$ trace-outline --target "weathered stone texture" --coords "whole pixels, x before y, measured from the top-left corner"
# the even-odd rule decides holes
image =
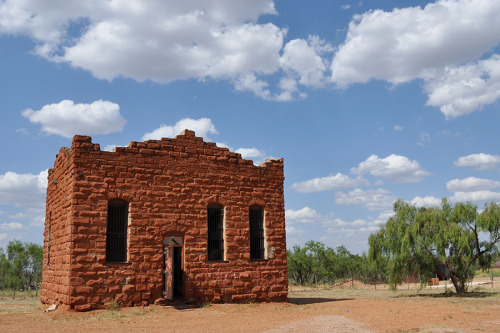
[[[62,148],[57,156],[53,169],[49,170],[44,241],[44,259],[41,301],[45,303],[57,303],[78,311],[84,311],[100,307],[112,298],[126,306],[149,304],[162,297],[164,288],[163,271],[164,267],[163,242],[166,235],[176,234],[184,236],[182,268],[184,296],[202,302],[282,301],[287,299],[287,278],[286,245],[283,188],[283,159],[267,160],[262,166],[255,166],[252,161],[242,159],[241,155],[205,142],[190,130],[174,138],[130,143],[128,147],[117,147],[114,152],[101,151],[98,144],[93,144],[90,137],[75,135],[71,148]],[[127,263],[106,263],[106,233],[108,200],[115,198],[124,199],[129,203],[129,217]],[[223,205],[225,210],[225,261],[207,261],[207,205],[212,203]],[[263,260],[250,260],[249,208],[252,204],[264,208],[267,258]]]

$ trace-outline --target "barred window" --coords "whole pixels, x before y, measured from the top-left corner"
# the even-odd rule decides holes
[[[208,239],[208,260],[224,260],[224,240],[223,236],[224,222],[224,209],[222,205],[212,204],[207,207]]]
[[[251,206],[249,210],[250,234],[250,259],[264,259],[265,252],[264,249],[264,224],[263,222],[264,212],[262,208],[258,206]]]
[[[127,258],[127,236],[128,214],[128,204],[126,201],[118,199],[113,199],[108,202],[107,226],[106,239],[106,262],[125,262]]]

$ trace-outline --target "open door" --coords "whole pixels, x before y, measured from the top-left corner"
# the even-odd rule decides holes
[[[183,282],[183,236],[169,236],[164,239],[164,249],[165,267],[164,274],[165,288],[164,293],[166,299],[182,298],[184,293]]]

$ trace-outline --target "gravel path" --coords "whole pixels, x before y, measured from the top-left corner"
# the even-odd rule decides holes
[[[358,323],[344,317],[336,315],[328,315],[326,316],[319,316],[308,319],[307,320],[295,321],[264,332],[265,333],[287,333],[294,332],[292,333],[312,332],[310,333],[319,332],[327,332],[350,333],[354,332],[365,333],[372,333],[373,331],[365,329]]]

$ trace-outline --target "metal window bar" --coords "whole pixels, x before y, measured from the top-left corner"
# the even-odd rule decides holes
[[[216,205],[211,205],[207,207],[208,227],[208,260],[223,260],[224,241],[223,236],[223,207]]]
[[[127,253],[126,245],[127,239],[126,239],[128,219],[128,205],[125,201],[110,201],[108,204],[107,225],[106,244],[106,262],[126,262],[126,251]]]
[[[264,259],[264,240],[263,213],[263,209],[260,207],[250,207],[249,215],[250,225],[250,249],[251,259]]]

